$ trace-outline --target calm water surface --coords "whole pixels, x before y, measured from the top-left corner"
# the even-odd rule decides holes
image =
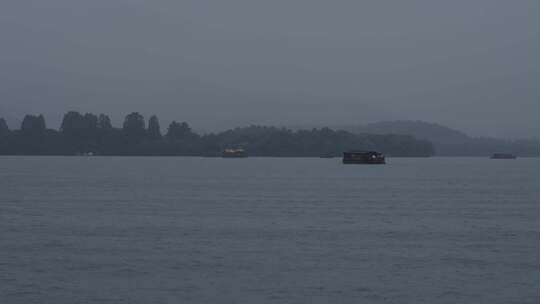
[[[237,159],[187,158],[57,157],[0,157],[0,303],[146,303],[511,303],[540,303],[540,158],[502,161],[475,158],[390,159],[387,166],[344,166],[336,159],[289,159],[259,158]]]

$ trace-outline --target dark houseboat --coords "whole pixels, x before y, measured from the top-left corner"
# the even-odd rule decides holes
[[[234,148],[229,148],[222,151],[222,157],[225,158],[244,158],[248,156],[246,151],[244,149],[240,148],[232,149]]]
[[[343,153],[343,163],[346,164],[385,164],[385,157],[382,153],[373,151],[351,151]]]
[[[495,153],[489,158],[494,159],[516,159],[517,157],[515,155],[507,153]]]

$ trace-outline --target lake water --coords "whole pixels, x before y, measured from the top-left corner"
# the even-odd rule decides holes
[[[540,159],[496,160],[473,158],[390,159],[386,166],[342,165],[339,159],[307,159],[251,158],[243,159],[192,158],[55,157],[0,157],[0,303],[55,303],[453,303],[540,303]]]

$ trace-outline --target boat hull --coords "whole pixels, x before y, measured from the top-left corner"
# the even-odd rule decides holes
[[[489,158],[494,159],[516,159],[517,157],[515,155],[511,154],[507,154],[497,153],[498,154],[494,154]]]
[[[342,159],[343,164],[358,164],[377,165],[381,165],[386,163],[385,156],[381,153],[373,151],[353,151],[351,152],[345,152],[343,155],[343,161]]]
[[[247,158],[248,156],[248,155],[245,150],[241,149],[227,149],[222,152],[222,157],[225,158]]]
[[[384,160],[371,161],[355,160],[345,160],[345,158],[342,162],[344,163],[342,164],[358,164],[375,165],[379,165],[386,164],[386,161]]]

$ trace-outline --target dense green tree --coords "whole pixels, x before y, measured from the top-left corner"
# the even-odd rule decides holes
[[[8,147],[8,136],[10,135],[10,131],[8,126],[6,122],[3,118],[0,118],[0,155],[9,154]]]
[[[83,128],[82,124],[83,124],[84,117],[79,112],[73,111],[72,111],[65,113],[60,127],[60,132],[61,132],[66,136],[68,136],[72,134],[70,133],[75,133],[75,135],[80,132],[78,130]]]
[[[98,127],[98,117],[95,115],[90,113],[86,113],[84,116],[84,125],[87,132],[96,134],[95,133]]]
[[[36,116],[32,115],[26,115],[23,120],[21,127],[21,131],[24,136],[36,138],[34,137],[40,137],[45,134],[46,126],[45,120],[43,115]]]
[[[146,134],[145,121],[143,116],[137,112],[134,112],[128,115],[127,115],[123,124],[123,130],[124,134],[127,138],[130,143],[136,143],[142,141]]]
[[[20,131],[14,131],[14,138],[10,140],[9,145],[14,147],[9,148],[19,154],[29,155],[42,154],[48,154],[45,147],[47,143],[46,138],[46,126],[44,117],[41,115],[37,116],[33,115],[26,115],[23,120]]]
[[[99,153],[105,155],[129,155],[128,151],[129,147],[125,145],[127,145],[126,138],[123,133],[122,129],[112,128],[108,130],[103,130],[103,134],[100,140],[100,148]]]
[[[10,132],[9,128],[6,122],[3,118],[0,118],[0,137],[4,137],[8,135]]]
[[[193,138],[194,133],[192,131],[191,127],[185,122],[179,123],[175,121],[174,121],[169,125],[168,129],[167,134],[166,133],[167,138],[174,140],[185,140]]]
[[[107,115],[103,114],[100,114],[98,119],[98,123],[97,124],[99,129],[104,130],[108,130],[112,129],[112,124],[110,119]]]
[[[78,112],[72,111],[65,114],[60,129],[60,131],[64,139],[66,152],[70,154],[75,153],[92,152],[96,152],[97,148],[98,135],[98,117],[93,114],[87,113],[83,115]]]
[[[154,115],[152,116],[151,116],[149,120],[147,134],[149,139],[154,140],[158,140],[162,138],[162,136],[159,122],[158,118]]]

